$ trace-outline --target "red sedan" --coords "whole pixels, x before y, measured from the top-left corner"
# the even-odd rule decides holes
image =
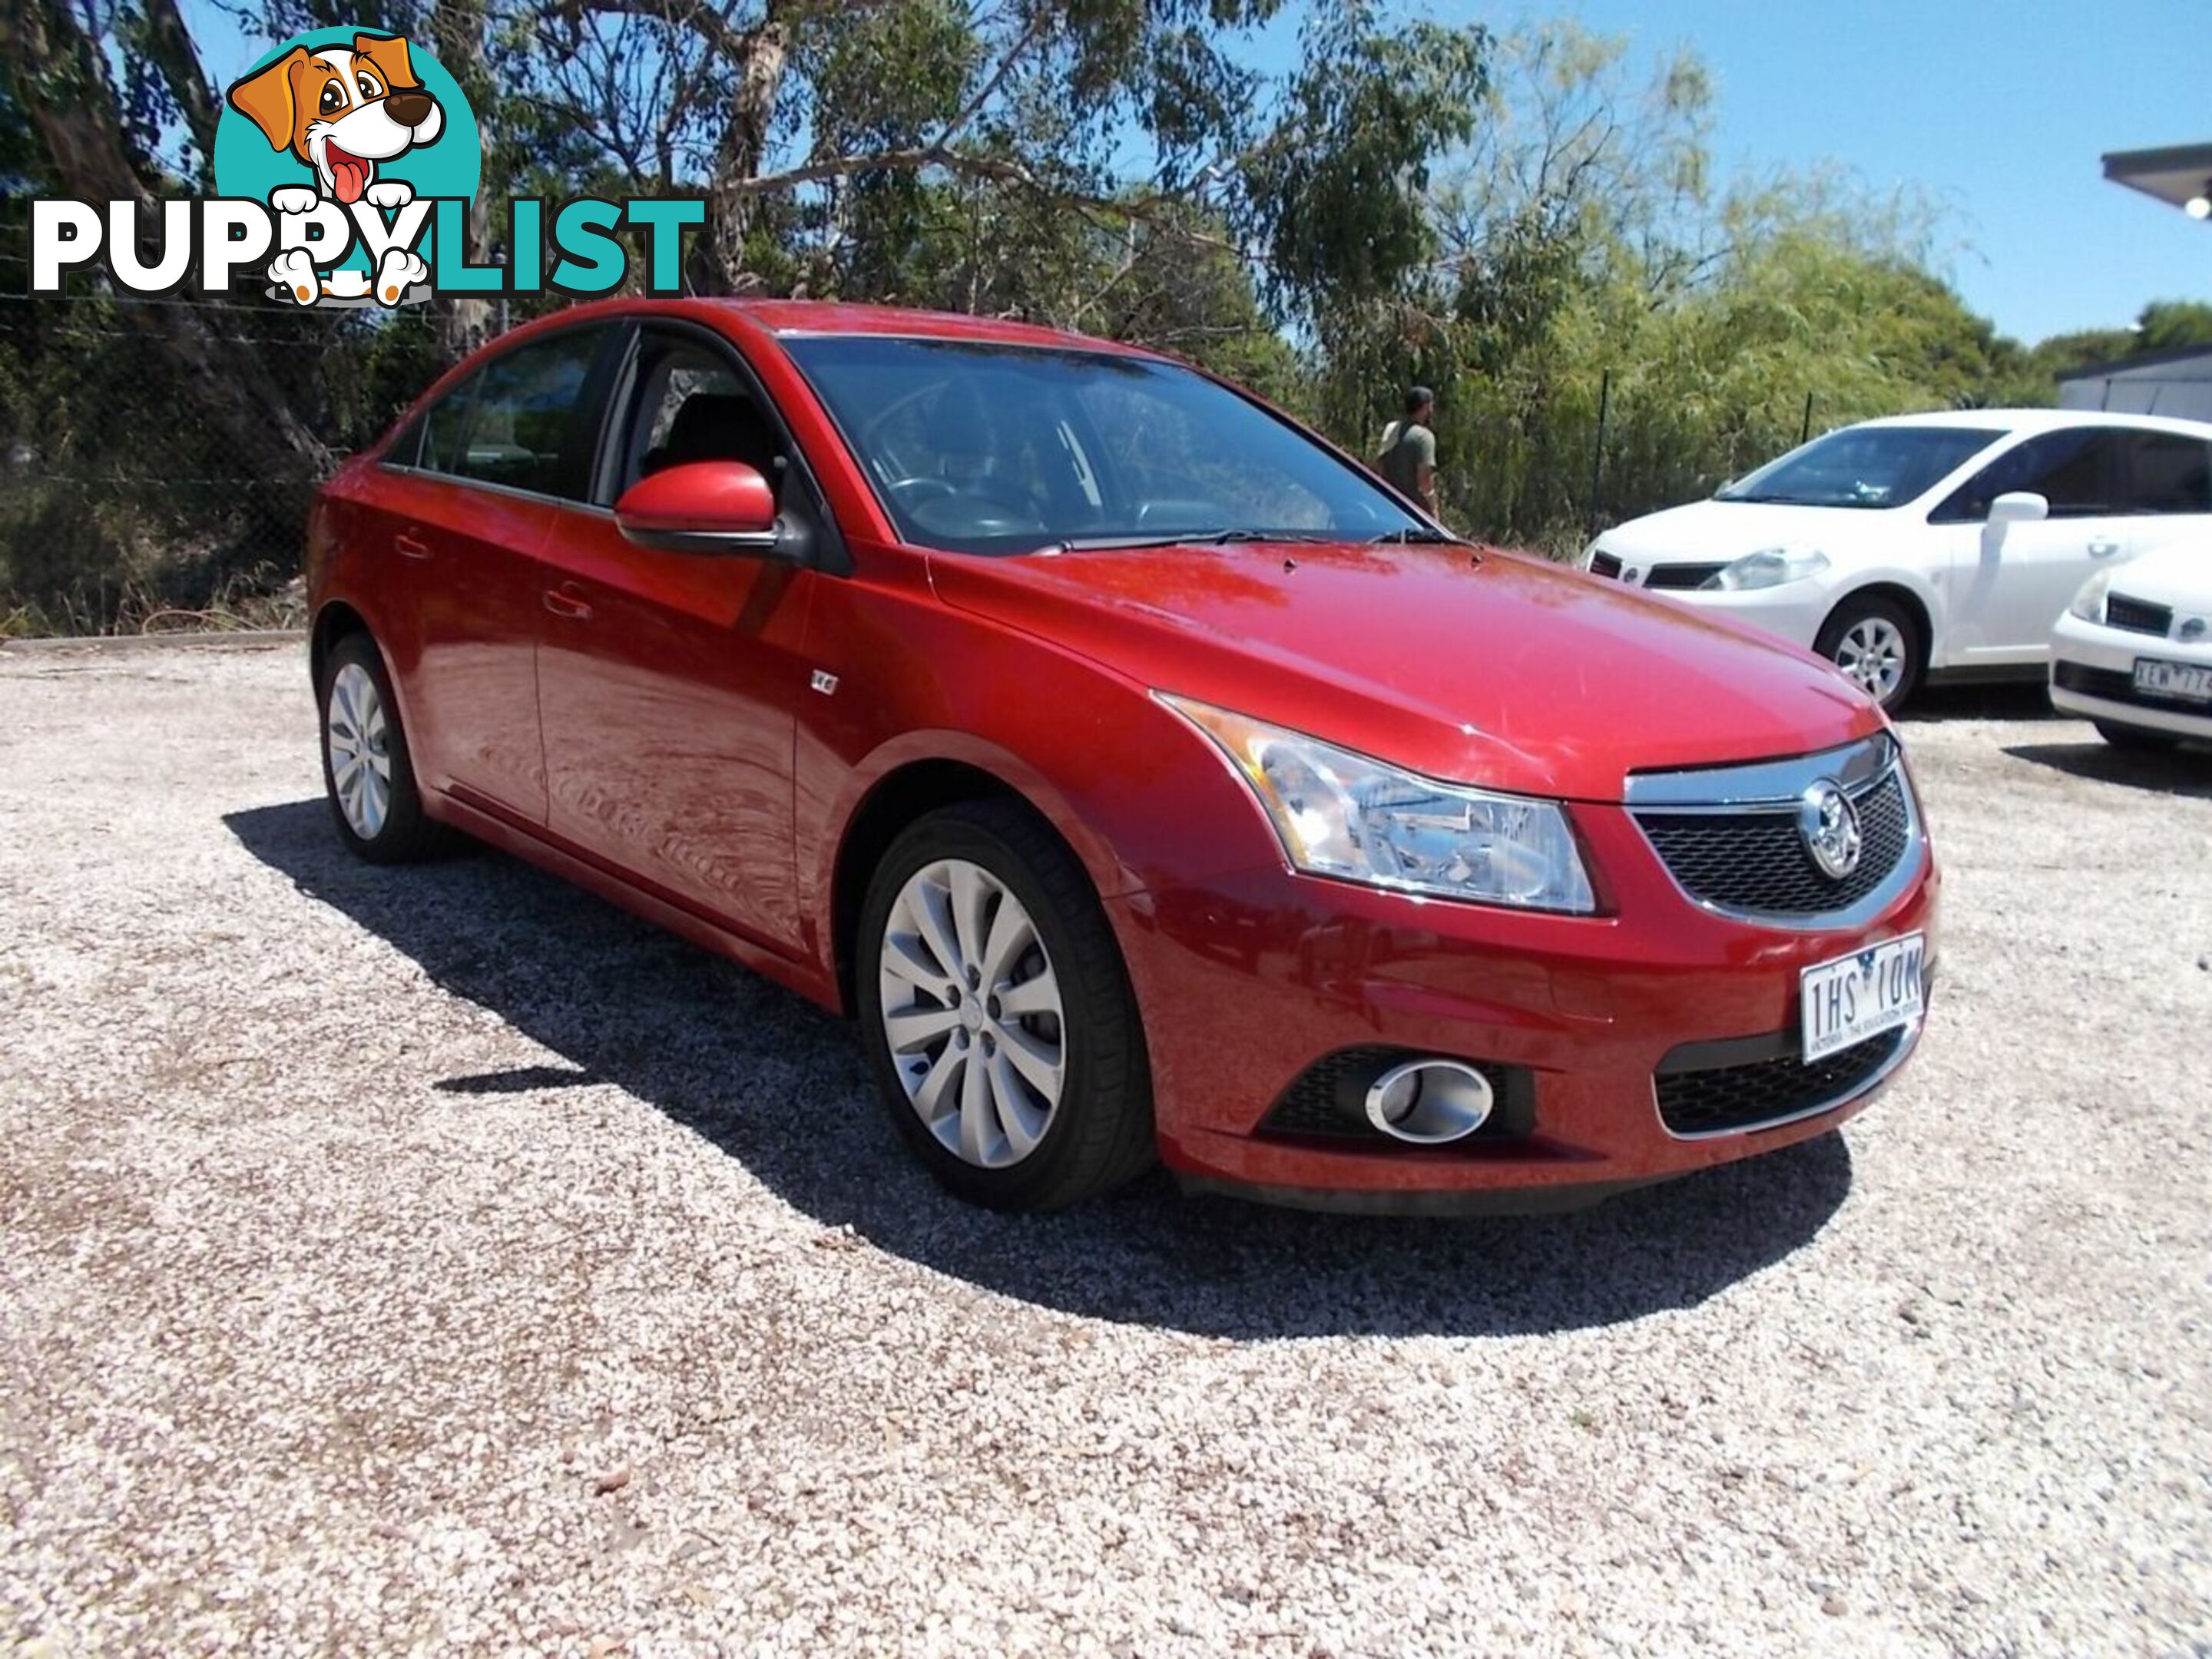
[[[313,663],[337,832],[372,860],[422,857],[457,830],[509,850],[856,1018],[893,1123],[941,1181],[982,1203],[1042,1209],[1103,1193],[1162,1158],[1187,1185],[1304,1205],[1382,1210],[1564,1206],[1832,1130],[1892,1077],[1918,1039],[1932,958],[1937,878],[1905,759],[1876,706],[1813,657],[1574,572],[1457,541],[1363,468],[1239,390],[1154,354],[1041,329],[957,317],[799,302],[618,301],[574,308],[507,336],[454,369],[322,492],[312,529]]]

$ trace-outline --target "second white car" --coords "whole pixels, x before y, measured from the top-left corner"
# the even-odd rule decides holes
[[[2051,637],[2051,695],[2054,708],[2092,720],[2108,743],[2128,748],[2166,748],[2191,737],[2212,742],[2212,538],[2154,550],[2116,571],[2100,572],[2086,582],[2055,628]]]
[[[2175,419],[2044,410],[1958,411],[1872,421],[1826,434],[1700,501],[1640,518],[1603,532],[1583,556],[1585,570],[1734,615],[1828,658],[1887,708],[1896,708],[1929,678],[2039,678],[2048,663],[2051,627],[2087,576],[2155,544],[2212,535],[2212,426]]]

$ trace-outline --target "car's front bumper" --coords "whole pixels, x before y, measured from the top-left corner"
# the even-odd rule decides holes
[[[1820,630],[1833,607],[1834,595],[1820,577],[1810,577],[1763,589],[1739,590],[1654,587],[1648,585],[1654,565],[1632,559],[1626,562],[1639,574],[1634,589],[1699,609],[1725,613],[1802,648],[1813,649]]]
[[[2057,623],[2052,635],[2050,694],[2054,708],[2085,718],[2175,736],[2212,739],[2212,707],[2186,705],[2176,700],[2147,697],[2133,690],[2134,665],[2141,657],[2212,667],[2212,645],[2190,643],[2088,622],[2068,612]]]
[[[1686,1137],[1662,1121],[1655,1077],[1709,1045],[1794,1061],[1800,970],[1904,934],[1924,933],[1933,963],[1939,880],[1921,834],[1909,854],[1917,872],[1881,913],[1851,928],[1797,932],[1717,915],[1682,895],[1625,808],[1577,806],[1576,821],[1612,900],[1605,915],[1564,917],[1404,896],[1268,868],[1176,890],[1130,894],[1109,904],[1145,1019],[1164,1161],[1189,1184],[1287,1203],[1364,1210],[1563,1207],[1821,1134],[1865,1106],[1912,1050],[1916,1030],[1872,1073],[1744,1130]],[[1322,1137],[1280,1132],[1275,1109],[1316,1066],[1346,1052],[1389,1049],[1508,1067],[1528,1085],[1526,1130],[1422,1148],[1357,1133]]]

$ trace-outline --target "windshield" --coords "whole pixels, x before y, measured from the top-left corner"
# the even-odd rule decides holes
[[[1850,427],[1827,434],[1777,459],[1718,493],[1717,500],[1853,508],[1882,508],[1901,506],[1919,497],[1977,453],[2001,441],[2007,434],[1990,428],[1914,427]]]
[[[989,554],[1192,539],[1365,539],[1431,533],[1379,485],[1297,429],[1224,386],[1172,363],[1091,350],[860,336],[787,338],[781,343],[816,389],[872,479],[904,540],[929,548]]]

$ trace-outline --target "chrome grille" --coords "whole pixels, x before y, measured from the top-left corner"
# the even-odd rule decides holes
[[[1875,910],[1895,896],[1918,866],[1920,838],[1915,808],[1892,739],[1881,737],[1839,750],[1791,761],[1693,773],[1642,775],[1631,780],[1628,805],[1641,830],[1680,888],[1696,902],[1734,915],[1786,926],[1840,925],[1859,910]],[[1836,782],[1853,804],[1863,836],[1859,862],[1846,877],[1832,878],[1816,865],[1798,827],[1798,800],[1807,788],[1823,779]]]

